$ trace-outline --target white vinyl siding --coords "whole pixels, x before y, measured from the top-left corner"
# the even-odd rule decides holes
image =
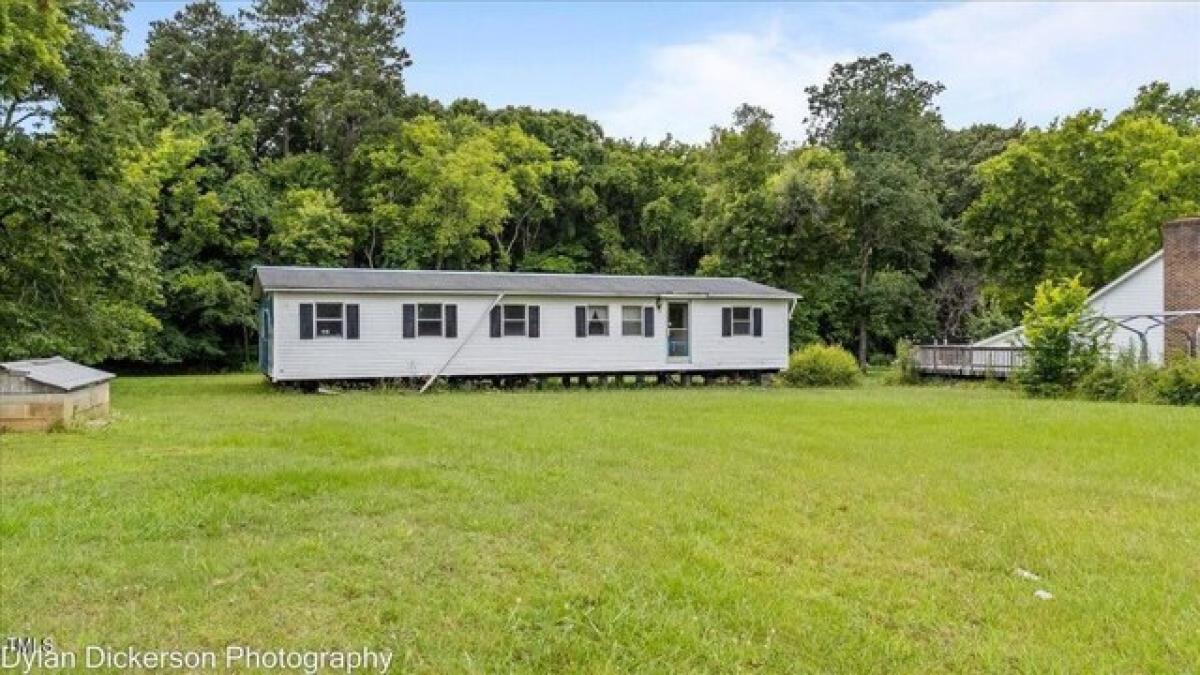
[[[1106,289],[1089,300],[1089,306],[1102,316],[1131,316],[1141,314],[1158,314],[1164,312],[1164,267],[1162,257],[1157,258],[1114,286]],[[1162,363],[1164,348],[1164,329],[1151,319],[1127,319],[1127,325],[1146,334],[1150,361]],[[1122,351],[1140,352],[1140,340],[1136,333],[1129,330],[1117,328],[1109,338],[1109,352],[1114,353]]]
[[[690,304],[690,359],[686,364],[667,361],[667,303],[679,299],[647,297],[584,298],[556,296],[505,296],[499,304],[525,306],[525,330],[529,330],[528,306],[539,305],[539,339],[491,339],[487,314],[497,296],[475,295],[428,295],[389,293],[308,293],[277,291],[273,293],[275,327],[271,377],[277,380],[408,377],[428,375],[441,367],[464,339],[466,343],[444,373],[448,375],[483,375],[604,372],[652,372],[660,370],[784,369],[787,361],[788,300],[755,300],[753,305],[764,308],[763,339],[733,340],[721,337],[721,309],[732,305],[728,299],[685,298]],[[359,340],[299,340],[299,307],[300,303],[357,303],[359,307]],[[402,340],[402,308],[404,304],[457,304],[457,338]],[[654,307],[654,337],[635,340],[624,337],[608,323],[625,306]],[[595,308],[603,308],[605,334],[576,338],[575,307]]]
[[[1089,307],[1102,316],[1112,317],[1161,314],[1164,310],[1164,268],[1161,252],[1144,262],[1125,277],[1096,293],[1088,302]],[[1149,360],[1156,363],[1162,363],[1164,348],[1164,329],[1153,320],[1141,318],[1124,319],[1125,324],[1146,334]],[[1125,351],[1140,353],[1141,341],[1136,332],[1116,327],[1109,338],[1108,351],[1113,354]],[[987,347],[1021,347],[1026,344],[1022,327],[1018,327],[976,342],[974,346]]]

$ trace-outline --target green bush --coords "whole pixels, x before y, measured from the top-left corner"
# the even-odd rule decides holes
[[[1158,378],[1157,387],[1159,397],[1165,402],[1177,405],[1195,405],[1200,406],[1200,358],[1189,358],[1175,361],[1161,371]]]
[[[896,346],[896,356],[890,365],[890,369],[884,378],[887,384],[904,385],[917,384],[920,380],[920,374],[918,370],[912,343],[906,340],[898,340]]]
[[[1082,285],[1077,277],[1059,282],[1047,280],[1036,286],[1034,300],[1029,304],[1023,317],[1025,338],[1027,342],[1025,367],[1019,375],[1020,383],[1027,393],[1037,396],[1060,396],[1070,392],[1082,377],[1094,370],[1103,360],[1100,347],[1109,330],[1086,303],[1090,290]]]
[[[1158,397],[1159,370],[1152,365],[1140,363],[1132,353],[1126,353],[1113,360],[1103,360],[1093,369],[1081,378],[1078,385],[1078,393],[1084,398],[1092,400],[1105,401],[1140,402],[1145,403],[1155,402]]]
[[[800,387],[842,387],[855,386],[860,382],[862,374],[854,356],[839,346],[813,344],[793,352],[790,357],[788,369],[782,373],[781,379],[785,385]]]

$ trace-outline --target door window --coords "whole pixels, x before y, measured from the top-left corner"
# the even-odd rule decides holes
[[[687,357],[690,355],[688,321],[688,305],[684,303],[668,303],[668,356],[675,358]]]

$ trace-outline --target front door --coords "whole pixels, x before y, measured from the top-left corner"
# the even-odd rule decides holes
[[[668,359],[676,361],[686,361],[690,359],[689,312],[689,304],[684,302],[670,302],[667,308],[668,319],[667,323]]]
[[[270,305],[268,302],[264,301],[260,311],[259,336],[259,349],[258,354],[260,371],[270,377],[272,364],[272,319]]]

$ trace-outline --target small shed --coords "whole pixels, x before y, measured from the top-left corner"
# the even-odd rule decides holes
[[[77,419],[88,419],[106,416],[109,411],[109,381],[114,378],[113,374],[57,357],[0,363],[0,430],[43,430],[68,424]]]

